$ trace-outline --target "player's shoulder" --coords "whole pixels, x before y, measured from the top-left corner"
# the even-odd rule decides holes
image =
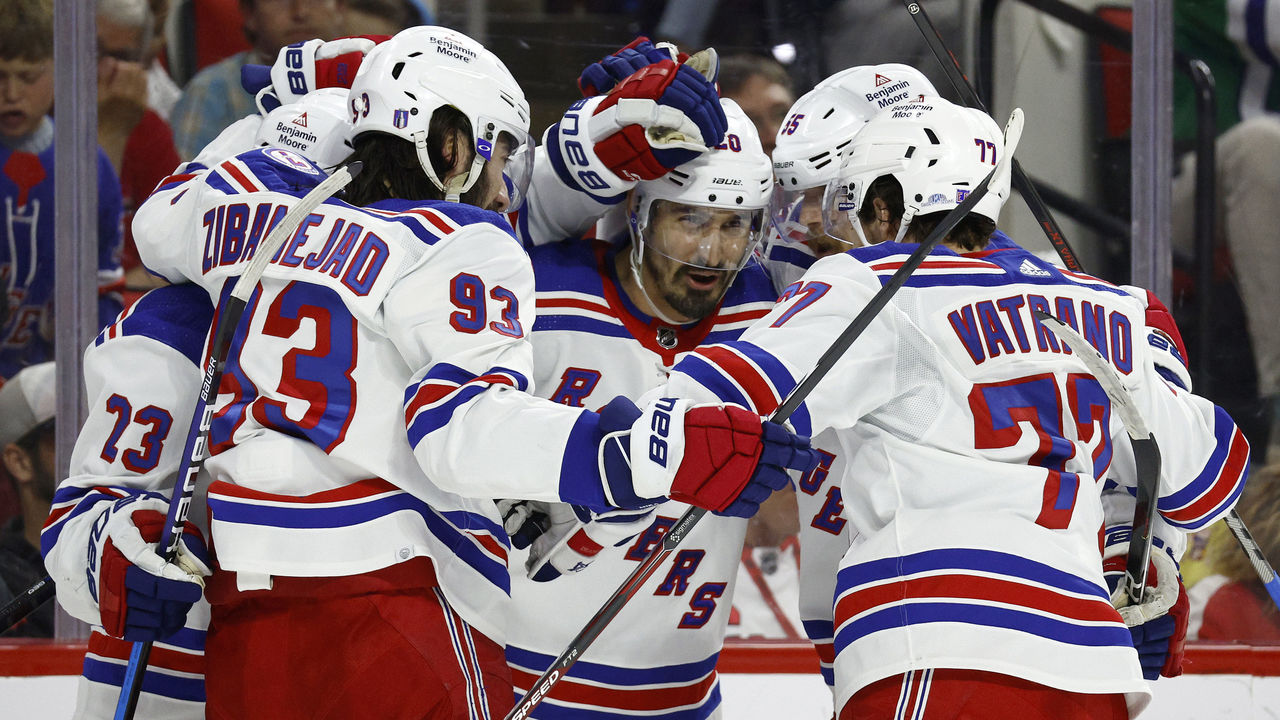
[[[212,166],[212,170],[219,174],[234,192],[272,191],[298,195],[302,195],[325,179],[328,173],[306,157],[287,149],[270,147],[259,147],[238,154]]]
[[[604,241],[580,239],[573,239],[531,247],[528,251],[535,277],[535,287],[538,292],[551,292],[569,290],[581,292],[596,291],[601,287],[601,263],[605,261],[610,245]]]
[[[95,348],[114,340],[129,337],[141,337],[148,338],[176,350],[197,366],[201,364],[207,333],[213,320],[214,308],[206,291],[195,284],[167,285],[148,292],[118,316],[115,321],[103,329],[94,341]]]
[[[401,226],[412,232],[415,237],[428,245],[433,245],[465,230],[474,231],[478,229],[492,230],[508,239],[516,247],[523,248],[506,218],[498,213],[462,203],[432,200],[415,201],[396,199],[389,199],[376,202],[356,210]]]
[[[765,301],[771,302],[777,299],[777,293],[772,279],[765,267],[758,260],[752,259],[743,267],[726,293],[722,305],[726,306]]]

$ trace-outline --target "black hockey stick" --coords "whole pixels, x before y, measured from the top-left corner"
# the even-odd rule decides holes
[[[0,636],[20,622],[50,599],[54,597],[56,590],[54,583],[50,576],[46,575],[43,578],[15,597],[0,610]]]
[[[972,190],[961,204],[952,209],[833,342],[817,361],[814,368],[792,390],[770,416],[769,422],[784,423],[888,303],[892,297],[931,252],[986,194],[992,178],[1006,170],[1016,148],[1022,129],[1022,112],[1015,108],[1006,128],[1004,156],[993,170]],[[505,716],[504,720],[524,720],[546,697],[649,577],[708,511],[699,507],[691,507],[671,527],[660,543],[628,577],[552,664],[532,685],[525,697]]]
[[[966,105],[989,112],[965,75],[955,56],[948,49],[924,8],[919,4],[910,0],[902,1],[947,76],[949,81]],[[1037,190],[1015,159],[1012,166],[1012,185],[1022,196],[1032,214],[1066,267],[1075,272],[1084,272],[1081,264]]]
[[[357,161],[340,168],[296,202],[256,249],[253,257],[237,280],[218,318],[201,388],[188,432],[182,461],[176,476],[181,479],[181,488],[171,498],[165,527],[158,547],[166,562],[173,562],[177,556],[198,475],[204,464],[206,445],[214,409],[212,403],[217,394],[221,376],[229,356],[232,341],[247,304],[268,264],[279,247],[296,232],[304,219],[317,207],[348,184],[361,170],[362,164]],[[134,641],[113,720],[132,720],[135,711],[152,644],[148,641]]]

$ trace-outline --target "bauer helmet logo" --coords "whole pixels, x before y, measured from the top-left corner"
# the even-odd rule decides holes
[[[398,129],[402,129],[407,126],[409,114],[406,109],[398,109],[394,111],[393,120],[393,126]]]

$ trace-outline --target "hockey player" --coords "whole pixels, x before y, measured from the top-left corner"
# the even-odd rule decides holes
[[[92,627],[77,699],[76,720],[113,717],[133,639],[142,637],[138,622],[125,619],[134,608],[108,607],[104,601],[124,602],[129,592],[100,590],[101,586],[123,581],[129,565],[145,565],[178,582],[202,583],[190,569],[180,576],[146,557],[161,532],[154,513],[164,515],[183,451],[184,432],[190,420],[202,378],[202,356],[213,311],[207,292],[193,284],[161,287],[144,296],[98,336],[84,355],[89,414],[73,453],[71,474],[60,486],[41,538],[48,571],[55,581],[62,607]],[[182,176],[259,145],[296,150],[323,167],[334,167],[349,154],[345,90],[319,90],[262,116],[249,117],[232,126],[194,160],[160,185],[161,190],[183,183]],[[143,719],[205,718],[204,643],[210,608],[197,589],[184,604],[186,623],[176,634],[153,630],[158,641],[151,652],[135,718]],[[125,522],[124,513],[144,519],[145,534],[136,536],[125,527],[136,562],[107,564],[99,558],[112,557],[101,539]],[[192,515],[203,542],[207,529],[202,510]],[[95,548],[92,561],[85,547]]]
[[[733,101],[721,100],[729,123],[723,145],[657,179],[639,182],[624,201],[630,233],[589,243],[573,239],[531,249],[539,315],[532,329],[534,384],[539,395],[569,406],[597,408],[616,395],[636,397],[661,384],[676,361],[699,344],[732,339],[771,308],[777,295],[752,253],[768,228],[767,208],[772,182],[770,163],[749,120]],[[730,611],[746,525],[743,518],[706,517],[630,602],[624,613],[642,619],[643,632],[630,622],[613,623],[532,714],[532,718],[606,718],[659,715],[670,719],[718,717],[720,698],[716,665]],[[535,508],[555,523],[531,546],[526,563],[512,562],[513,619],[510,625],[507,654],[517,692],[524,694],[689,506],[673,500],[643,513],[614,513],[597,518],[564,505]]]
[[[794,103],[778,133],[773,158],[774,173],[779,186],[773,204],[773,221],[777,234],[769,236],[765,254],[767,266],[780,291],[800,276],[818,258],[851,249],[848,242],[825,232],[821,213],[823,191],[828,183],[836,178],[857,131],[872,117],[886,107],[938,95],[937,91],[922,73],[907,65],[889,63],[880,65],[851,67],[824,79]]]
[[[849,469],[840,477],[845,519],[860,537],[841,560],[835,595],[835,677],[840,718],[1128,718],[1146,706],[1150,696],[1124,620],[1112,605],[1100,566],[1101,482],[1115,464],[1117,480],[1132,476],[1133,457],[1106,393],[1064,346],[1032,319],[1031,309],[1046,309],[1078,328],[1115,368],[1165,450],[1159,509],[1166,522],[1191,531],[1228,512],[1247,475],[1248,446],[1228,416],[1210,403],[1166,383],[1156,366],[1178,361],[1165,349],[1149,342],[1146,302],[1095,278],[1058,269],[993,232],[995,218],[1009,191],[1007,173],[935,250],[790,419],[801,432],[836,429]],[[856,136],[838,184],[829,188],[831,219],[840,211],[867,247],[822,259],[784,293],[782,303],[735,341],[695,350],[677,366],[661,393],[701,399],[749,396],[758,412],[770,412],[939,219],[990,171],[1005,148],[996,125],[984,113],[934,99],[897,106],[877,116]],[[1158,588],[1147,593],[1153,603],[1171,600]]]
[[[508,210],[524,196],[521,160],[528,157],[527,104],[507,68],[482,46],[452,30],[421,26],[403,32],[368,53],[349,93],[355,152],[366,168],[342,200],[331,199],[303,222],[269,264],[235,339],[210,434],[210,527],[218,562],[206,588],[213,611],[206,645],[208,716],[340,716],[492,717],[511,706],[510,677],[502,655],[508,609],[507,540],[492,497],[574,502],[600,512],[641,508],[669,495],[728,514],[748,515],[786,478],[785,467],[807,467],[811,457],[802,440],[740,408],[613,400],[597,414],[528,396],[532,279],[527,257],[496,210]],[[139,210],[138,249],[149,268],[171,280],[191,279],[217,299],[288,206],[325,176],[317,165],[288,150],[266,149],[242,154],[157,193]],[[701,149],[715,142],[714,91],[698,74],[671,61],[620,84],[597,112],[595,142],[618,173],[655,167],[668,134],[645,132],[673,119]],[[662,450],[665,464],[632,475],[627,457]],[[519,475],[495,458],[519,461]]]
[[[83,355],[88,414],[73,451],[70,476],[60,484],[40,539],[47,569],[56,584],[58,601],[67,612],[92,626],[76,703],[76,720],[112,718],[133,640],[156,640],[139,699],[137,718],[204,718],[204,638],[210,609],[201,599],[203,579],[210,571],[203,533],[195,527],[185,539],[181,561],[166,565],[155,553],[184,446],[184,432],[192,415],[202,376],[202,355],[213,308],[204,290],[190,284],[161,287],[143,296],[100,333]]]
[[[883,108],[938,94],[929,81],[916,69],[899,63],[848,68],[825,79],[793,104],[779,132],[772,157],[777,188],[772,204],[774,232],[767,236],[763,259],[779,293],[796,280],[819,258],[846,251],[861,244],[853,237],[834,237],[826,232],[822,217],[822,197],[828,183],[836,179],[857,131]],[[835,567],[850,543],[850,532],[843,514],[839,478],[845,469],[846,456],[832,451],[839,445],[832,430],[812,439],[820,458],[820,466],[797,482],[796,503],[799,514],[799,539],[803,560],[799,568],[799,611],[803,629],[819,655],[821,672],[829,686],[834,686],[833,618],[831,600],[835,583]]]

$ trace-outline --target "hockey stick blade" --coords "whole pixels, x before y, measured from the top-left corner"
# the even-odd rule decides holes
[[[872,298],[816,362],[815,368],[799,382],[770,416],[769,422],[784,423],[831,368],[930,253],[985,195],[993,179],[1007,169],[1021,135],[1023,119],[1020,109],[1014,109],[1006,126],[1004,158],[973,189],[962,203],[951,210],[889,280]],[[708,511],[699,507],[691,507],[671,527],[660,543],[624,581],[553,663],[532,685],[520,702],[505,716],[504,720],[525,720],[567,674],[569,670],[644,583]]]
[[[51,577],[47,575],[15,597],[0,610],[0,635],[13,628],[55,595],[56,588]]]
[[[1071,349],[1100,384],[1123,423],[1129,436],[1135,457],[1136,489],[1136,504],[1126,565],[1126,592],[1132,605],[1140,605],[1144,596],[1152,542],[1152,526],[1159,494],[1161,459],[1158,445],[1134,403],[1132,396],[1123,386],[1118,375],[1096,348],[1075,330],[1054,316],[1039,310],[1032,310],[1036,319]]]
[[[177,555],[198,476],[204,462],[206,444],[214,410],[213,403],[234,335],[248,301],[271,259],[288,238],[295,234],[305,218],[321,204],[348,184],[362,170],[362,164],[357,161],[340,168],[297,201],[280,222],[268,233],[239,277],[218,317],[213,344],[208,358],[199,396],[194,409],[180,466],[176,476],[182,482],[171,499],[163,534],[157,547],[167,562],[172,562]],[[134,714],[152,643],[139,641],[133,643],[113,720],[131,720]]]
[[[968,106],[988,111],[960,66],[958,61],[948,48],[925,10],[919,3],[908,0],[902,1],[945,73],[950,83]],[[1077,272],[1084,272],[1082,265],[1037,190],[1016,160],[1012,167],[1012,184],[1022,197],[1052,246],[1068,269]]]

